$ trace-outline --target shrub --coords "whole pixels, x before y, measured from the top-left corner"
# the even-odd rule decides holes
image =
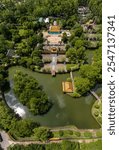
[[[60,138],[61,137],[65,134],[64,133],[63,131],[59,131]]]
[[[92,137],[92,133],[87,131],[88,132],[84,132],[84,136],[88,138],[91,138]]]
[[[99,112],[100,111],[96,110],[94,112],[95,117],[98,117],[99,116]]]
[[[71,78],[67,78],[67,81],[70,82],[72,81]]]
[[[99,109],[99,105],[97,103],[94,107],[97,109]]]
[[[97,131],[96,134],[97,137],[102,137],[102,131],[100,130],[101,131]]]
[[[69,130],[67,130],[67,134],[73,135],[73,131]]]
[[[82,136],[81,135],[81,133],[79,132],[75,132],[75,135],[78,137]]]
[[[70,94],[73,98],[79,98],[80,96],[80,94],[76,92],[74,92]]]
[[[79,69],[79,66],[76,64],[68,64],[66,65],[67,71],[72,71],[70,70],[74,71]]]
[[[97,120],[101,125],[102,123],[102,117],[99,116],[97,119]]]

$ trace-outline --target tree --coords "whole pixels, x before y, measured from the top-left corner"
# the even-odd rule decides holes
[[[14,91],[15,93],[18,97],[21,103],[29,108],[32,113],[36,115],[39,114],[44,114],[49,111],[49,110],[51,106],[51,102],[49,101],[47,96],[41,87],[38,83],[37,80],[30,76],[19,71],[14,75]]]
[[[34,131],[34,137],[37,139],[35,140],[46,141],[53,136],[52,132],[47,128],[43,127],[39,127],[37,128],[36,128],[32,131]]]
[[[74,30],[75,36],[80,37],[81,37],[81,36],[83,32],[83,28],[81,26],[79,27]]]
[[[5,68],[5,67],[0,66],[0,90],[2,94],[9,89],[9,83],[7,78],[8,76],[8,72]]]
[[[86,58],[85,52],[85,48],[81,46],[81,47],[77,49],[73,48],[69,48],[67,52],[66,51],[66,55],[71,63],[74,64],[79,64],[80,65],[85,62]]]
[[[84,46],[84,41],[79,39],[80,40],[76,40],[75,45],[76,50],[77,49],[83,46]]]
[[[6,54],[7,50],[7,43],[5,37],[2,35],[0,35],[0,53]]]
[[[9,131],[10,127],[11,129],[11,124],[15,122],[16,122],[17,119],[16,119],[13,111],[10,110],[12,109],[8,108],[8,105],[7,107],[4,101],[0,101],[0,128],[5,129],[3,130]]]
[[[63,33],[62,41],[65,43],[67,43],[68,39],[66,32]]]
[[[28,37],[29,33],[29,31],[24,29],[20,29],[19,32],[20,37]]]
[[[101,23],[102,19],[102,0],[89,0],[89,4],[88,4],[91,11],[92,11],[93,15],[94,16],[98,19],[95,20],[99,23]]]
[[[69,48],[67,52],[66,51],[66,55],[71,63],[76,63],[76,49],[74,48]]]
[[[6,23],[1,23],[0,26],[0,34],[2,34],[8,41],[11,37],[12,36],[8,26],[7,27]]]
[[[84,78],[88,78],[90,81],[91,86],[93,87],[99,76],[100,70],[101,69],[97,67],[99,66],[93,65],[85,64],[87,65],[82,65],[80,68],[80,75]]]
[[[64,141],[62,143],[62,150],[71,150],[69,149],[76,150],[80,150],[80,144],[76,142]]]
[[[74,82],[76,89],[77,92],[82,95],[89,91],[90,89],[90,82],[88,78],[76,77],[74,80]]]
[[[13,124],[11,124],[11,128],[9,132],[13,135],[17,136],[18,137],[28,137],[32,135],[33,133],[33,129],[39,126],[38,125],[38,124],[32,121],[27,119],[28,120],[20,120],[16,122]]]

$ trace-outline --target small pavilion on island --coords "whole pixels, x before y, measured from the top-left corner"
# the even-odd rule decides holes
[[[72,93],[73,91],[73,87],[72,82],[62,82],[62,86],[64,94],[65,93]]]

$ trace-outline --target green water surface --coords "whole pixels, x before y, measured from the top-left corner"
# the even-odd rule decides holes
[[[34,120],[39,121],[41,125],[45,126],[54,127],[59,126],[74,125],[79,128],[83,129],[88,128],[98,128],[100,127],[91,114],[91,109],[95,99],[92,95],[89,94],[88,96],[77,98],[78,99],[73,98],[66,94],[63,94],[62,89],[62,81],[65,81],[68,76],[69,78],[69,74],[64,74],[56,75],[56,77],[51,77],[51,75],[46,74],[42,74],[30,71],[29,69],[26,69],[22,67],[11,67],[9,70],[9,76],[11,81],[13,78],[13,76],[16,70],[20,70],[32,76],[37,79],[40,85],[42,85],[50,100],[52,100],[53,104],[53,105],[49,112],[46,114],[42,116],[34,116],[30,113],[28,113],[26,117],[32,118]],[[97,90],[98,94],[101,94],[101,87],[98,87]],[[78,75],[78,72],[76,72],[72,74],[75,76]]]

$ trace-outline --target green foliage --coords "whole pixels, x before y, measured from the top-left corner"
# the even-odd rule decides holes
[[[18,137],[28,137],[32,135],[33,133],[33,129],[38,126],[38,124],[33,122],[30,120],[20,120],[16,122],[12,124],[11,123],[11,128],[9,132],[11,133],[11,135]]]
[[[66,79],[68,80],[66,81],[71,82],[72,81],[70,77]]]
[[[27,31],[29,30],[20,29],[19,31],[19,35],[22,37],[27,37],[29,32]]]
[[[88,143],[81,143],[81,150],[102,150],[102,141],[100,139],[99,141]]]
[[[43,127],[38,127],[40,128],[36,128],[32,131],[34,131],[34,136],[36,140],[45,141],[46,141],[50,138],[54,136],[53,135],[51,131],[47,128]]]
[[[9,109],[8,109],[3,101],[0,101],[0,127],[4,129],[5,130],[9,130],[11,128],[11,124],[15,122],[16,120],[13,112]]]
[[[77,28],[74,30],[74,32],[75,36],[80,37],[81,37],[81,36],[83,32],[83,28],[81,26]]]
[[[83,47],[81,47],[77,49],[73,48],[69,48],[67,52],[66,53],[67,58],[68,56],[69,62],[71,62],[73,64],[80,64],[80,65],[86,60],[85,53],[85,48]]]
[[[40,85],[39,87],[37,80],[36,80],[32,77],[28,76],[28,75],[23,73],[19,71],[14,75],[14,91],[16,95],[17,95],[19,99],[22,103],[23,104],[27,106],[33,114],[37,115],[38,114],[42,114],[47,113],[51,106],[51,104],[48,100],[48,98],[44,91],[42,89]]]
[[[67,43],[68,39],[67,34],[64,32],[63,34],[62,41],[65,43]]]
[[[92,108],[92,114],[93,116],[99,124],[101,127],[102,123],[102,100],[100,99],[99,101],[95,101],[95,102]]]
[[[96,117],[99,116],[99,112],[100,111],[96,110],[95,109],[94,114]]]
[[[11,146],[7,149],[10,150],[34,150],[32,149],[37,150],[45,150],[43,145],[33,144],[31,144],[27,146],[17,144],[13,146]]]
[[[68,149],[76,150],[80,150],[80,144],[75,142],[65,141],[63,141],[62,144],[62,150],[70,150]]]
[[[78,137],[82,136],[81,135],[81,133],[79,132],[75,132],[75,135]]]
[[[102,19],[102,0],[89,0],[89,7],[95,17],[95,19],[97,23],[101,23]]]
[[[66,67],[67,71],[72,71],[70,70],[74,71],[79,69],[79,65],[77,64],[66,64]]]
[[[99,104],[95,104],[94,106],[96,109],[100,109],[98,108],[100,107]]]
[[[15,114],[12,110],[8,108],[3,101],[0,101],[0,128],[1,128],[9,132],[12,136],[16,138],[19,137],[27,137],[32,135],[33,133],[33,129],[39,126],[40,125],[30,120],[24,119],[25,120],[20,120],[20,118],[16,115]]]
[[[75,92],[68,94],[72,97],[75,98],[79,98],[81,95],[75,91]]]
[[[90,80],[91,84],[91,86],[94,86],[94,84],[97,78],[98,78],[99,72],[97,67],[93,65],[91,65],[85,64],[87,65],[82,65],[80,68],[80,75],[84,78],[88,78]],[[89,72],[89,70],[90,70],[90,71]]]
[[[0,91],[3,93],[7,90],[9,89],[9,85],[8,78],[7,79],[8,75],[8,72],[5,67],[1,66],[0,67]]]
[[[92,137],[92,133],[87,131],[88,132],[84,132],[84,136],[88,138],[91,138]]]
[[[0,34],[0,64],[8,64],[9,63],[9,59],[7,57],[6,59],[6,54],[8,50],[8,42],[2,34]]]
[[[76,50],[77,49],[83,46],[84,46],[84,41],[79,39],[80,40],[76,40],[75,45]]]
[[[64,134],[64,132],[60,130],[59,133],[59,134],[61,138]]]
[[[102,137],[102,130],[98,131],[96,133],[97,138],[98,137]]]
[[[41,144],[43,145],[37,144],[31,144],[26,146],[20,145],[16,145],[9,147],[9,150],[34,150],[32,149],[39,150],[61,150],[59,149],[64,150],[80,150],[80,144],[77,142],[64,141],[60,143],[44,144],[46,145]]]
[[[87,78],[75,77],[74,81],[76,89],[77,92],[82,95],[89,91],[90,89],[90,82]]]
[[[99,116],[97,119],[97,120],[101,125],[102,123],[102,116]]]

